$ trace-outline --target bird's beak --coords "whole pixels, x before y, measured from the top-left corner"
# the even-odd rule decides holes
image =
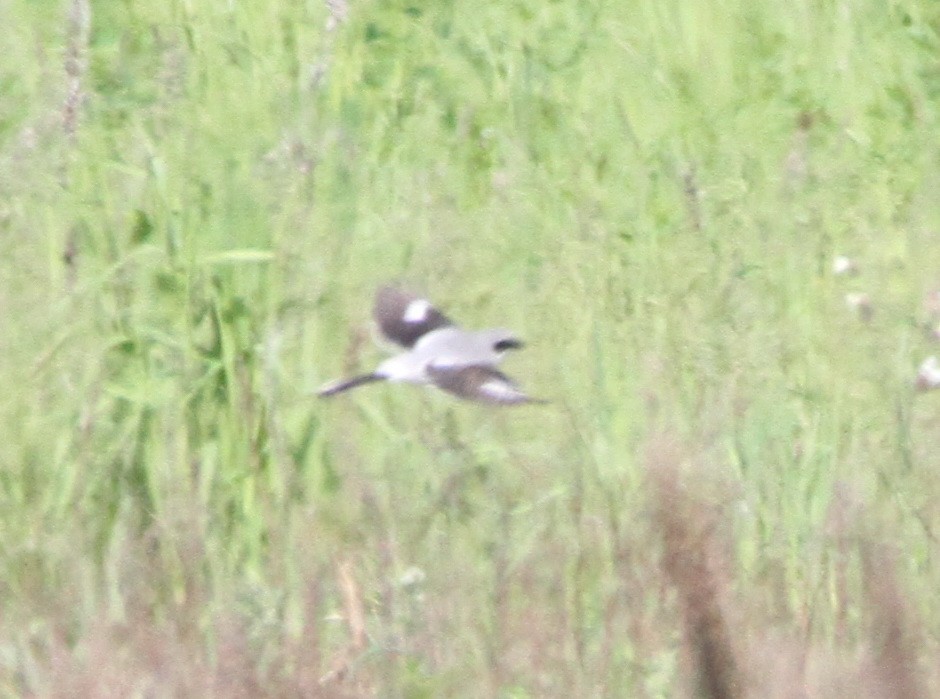
[[[522,340],[515,338],[507,338],[497,341],[494,345],[494,349],[498,352],[504,352],[513,349],[520,349],[525,346]]]

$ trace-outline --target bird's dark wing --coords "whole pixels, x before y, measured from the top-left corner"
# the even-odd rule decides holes
[[[385,286],[378,290],[375,301],[374,316],[382,332],[389,340],[409,349],[425,334],[439,328],[455,325],[426,299],[403,291],[395,287]]]
[[[507,405],[527,403],[544,403],[545,401],[533,398],[522,392],[512,380],[501,372],[487,365],[437,366],[432,363],[426,369],[434,385],[443,390],[464,399],[493,404]]]

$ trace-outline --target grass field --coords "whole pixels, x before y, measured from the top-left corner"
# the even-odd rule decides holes
[[[940,290],[940,7],[931,0],[754,3],[737,0],[441,2],[13,0],[0,3],[0,387],[0,696],[647,697],[940,697],[940,392],[914,392],[917,366],[938,348],[931,293]],[[325,401],[311,395],[323,382],[380,360],[367,329],[373,292],[391,280],[426,293],[467,327],[507,326],[528,342],[505,369],[549,404],[494,410],[410,386],[373,386]],[[837,256],[851,258],[855,274],[834,273]],[[845,296],[865,293],[871,305],[852,309]]]

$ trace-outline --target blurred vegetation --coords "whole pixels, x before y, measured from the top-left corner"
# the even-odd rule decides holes
[[[732,2],[316,2],[312,0],[41,2],[0,3],[0,319],[0,691],[8,695],[431,696],[677,696],[689,691],[689,609],[729,596],[758,697],[802,685],[808,696],[845,696],[842,669],[867,647],[877,668],[940,692],[937,670],[940,504],[938,397],[912,390],[917,366],[934,348],[938,313],[927,297],[940,286],[940,6],[928,0],[765,3]],[[378,361],[367,331],[372,292],[390,279],[421,290],[466,326],[511,326],[529,342],[508,370],[549,406],[494,411],[409,386],[375,386],[326,402],[310,395],[323,381]],[[713,581],[708,562],[680,563],[699,523],[725,552]],[[873,696],[905,696],[881,690],[864,662],[844,672]],[[788,656],[789,643],[806,649],[792,677],[759,658]],[[883,629],[889,645],[912,633],[917,652],[877,655]],[[868,294],[871,315],[845,305],[850,293]],[[843,254],[858,273],[837,276],[831,262]],[[665,500],[700,500],[671,518]],[[713,591],[702,604],[691,581]]]

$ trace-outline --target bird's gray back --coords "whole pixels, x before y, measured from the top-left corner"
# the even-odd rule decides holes
[[[501,340],[515,337],[507,330],[497,330],[466,331],[453,327],[448,327],[432,331],[420,339],[413,349],[413,353],[440,366],[455,365],[485,364],[490,365],[498,363],[502,357],[502,352],[497,351],[494,346]]]

